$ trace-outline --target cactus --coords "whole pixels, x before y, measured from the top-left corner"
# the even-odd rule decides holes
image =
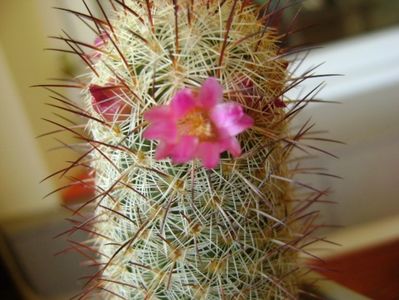
[[[90,232],[92,238],[85,243],[72,242],[74,249],[85,255],[96,270],[87,280],[79,298],[117,299],[296,299],[301,290],[301,277],[307,270],[297,256],[312,241],[309,237],[318,226],[314,224],[315,216],[306,209],[321,198],[324,193],[292,179],[301,169],[289,165],[292,149],[311,150],[300,140],[311,132],[312,124],[307,123],[295,133],[289,130],[290,121],[311,101],[311,94],[300,100],[288,99],[284,94],[311,74],[312,70],[297,79],[288,70],[287,51],[281,48],[281,40],[286,37],[270,25],[277,12],[268,11],[267,4],[260,5],[250,1],[227,0],[221,1],[189,0],[112,0],[110,4],[111,13],[97,0],[100,14],[96,16],[87,6],[88,12],[72,12],[98,35],[94,43],[75,40],[68,36],[61,39],[86,63],[88,72],[80,76],[71,84],[61,85],[81,89],[82,108],[62,96],[53,97],[67,106],[60,108],[79,115],[87,120],[85,127],[90,137],[85,136],[73,127],[51,122],[84,140],[87,147],[79,158],[61,172],[65,175],[74,168],[83,166],[95,175],[96,195],[74,211],[72,234],[79,230]],[[205,161],[212,150],[212,142],[195,152],[192,144],[183,149],[194,152],[184,159],[170,151],[160,155],[161,140],[155,135],[151,138],[147,131],[153,125],[148,114],[158,108],[168,108],[180,92],[185,91],[194,99],[205,90],[205,85],[211,81],[222,95],[217,100],[220,105],[230,103],[247,122],[231,139],[236,144],[219,148],[211,164]],[[191,130],[205,124],[202,119],[189,119]],[[92,216],[82,219],[87,213],[87,208],[94,212]],[[160,130],[170,130],[165,122]]]

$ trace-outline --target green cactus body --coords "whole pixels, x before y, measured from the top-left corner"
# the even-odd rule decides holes
[[[81,298],[112,299],[295,299],[299,292],[300,276],[305,268],[297,261],[303,238],[312,230],[313,215],[304,216],[304,209],[313,198],[307,194],[308,201],[293,205],[292,171],[287,166],[291,151],[306,132],[305,128],[297,135],[290,135],[287,128],[296,108],[306,102],[294,102],[292,110],[286,107],[287,99],[282,100],[284,92],[298,81],[291,79],[279,45],[280,37],[276,29],[264,25],[271,17],[263,8],[248,1],[168,1],[164,0],[150,1],[111,1],[114,8],[112,16],[86,17],[95,24],[94,28],[101,37],[92,54],[86,61],[90,63],[89,73],[80,78],[85,87],[82,92],[88,117],[87,129],[91,137],[88,141],[90,149],[81,160],[74,164],[83,164],[95,171],[96,196],[84,206],[95,206],[95,215],[81,226],[90,226],[93,237],[87,247],[97,254],[94,259],[100,268],[88,281]],[[226,152],[222,154],[220,164],[215,168],[206,170],[198,159],[182,164],[173,164],[169,159],[157,160],[153,157],[158,142],[144,139],[143,132],[148,125],[142,115],[154,106],[168,104],[176,93],[183,88],[198,89],[208,77],[215,77],[224,89],[223,99],[241,104],[255,124],[237,137],[243,150],[241,156],[234,158]],[[93,107],[93,96],[89,88],[94,86],[105,87],[120,110],[106,117],[98,108]]]

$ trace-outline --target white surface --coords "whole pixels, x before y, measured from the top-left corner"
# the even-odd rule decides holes
[[[330,131],[326,137],[344,141],[347,145],[337,145],[326,143],[318,145],[340,157],[338,160],[322,156],[307,165],[327,168],[330,172],[341,176],[344,180],[316,177],[306,179],[322,188],[331,187],[332,193],[330,199],[338,203],[334,205],[323,205],[321,208],[325,223],[346,226],[368,222],[399,214],[399,50],[399,27],[384,31],[328,45],[319,50],[312,51],[303,65],[298,69],[299,73],[322,62],[326,61],[315,73],[319,74],[340,73],[345,76],[325,79],[327,84],[317,98],[328,100],[340,101],[342,104],[314,104],[305,109],[299,123],[311,118],[317,125],[317,129]],[[321,81],[320,79],[307,81],[303,88],[302,95]],[[290,94],[294,96],[301,92],[298,88]]]
[[[320,98],[328,100],[345,100],[349,101],[351,96],[383,88],[387,86],[396,85],[399,83],[399,26],[382,31],[376,32],[326,45],[311,51],[306,58],[305,63],[300,66],[296,73],[300,74],[312,67],[322,64],[317,70],[316,74],[340,74],[343,76],[332,77],[324,79],[326,86],[319,94]],[[298,90],[309,90],[319,83],[320,79],[312,79],[305,82],[290,95],[295,96],[297,95]]]

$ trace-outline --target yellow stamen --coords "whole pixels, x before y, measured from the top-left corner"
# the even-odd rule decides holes
[[[207,114],[199,110],[193,110],[192,112],[188,113],[185,117],[178,121],[177,125],[178,131],[180,135],[187,135],[194,136],[198,137],[201,141],[214,139],[216,133],[213,125]]]

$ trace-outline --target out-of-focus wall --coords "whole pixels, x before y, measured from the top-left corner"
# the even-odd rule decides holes
[[[45,5],[37,6],[38,1],[32,0],[15,0],[11,1],[1,1],[0,6],[0,39],[5,60],[9,70],[8,80],[14,83],[20,96],[19,100],[15,99],[14,101],[20,101],[23,108],[26,112],[27,119],[32,128],[33,135],[38,135],[49,130],[49,126],[39,118],[51,115],[51,108],[43,105],[48,93],[44,90],[31,88],[30,86],[44,82],[46,78],[55,77],[60,77],[59,69],[60,65],[56,55],[42,50],[49,46],[46,37],[51,29],[60,25],[56,18],[46,19],[46,18],[54,15],[48,10],[51,6],[50,1],[42,1],[48,4],[46,12],[44,11]],[[60,160],[53,155],[46,155],[45,161],[50,169],[55,169],[59,167]],[[45,153],[48,147],[48,141],[39,139],[38,144],[42,153]],[[34,170],[28,170],[34,176]],[[13,142],[10,139],[8,143]]]
[[[64,54],[43,50],[50,47],[60,47],[61,44],[48,39],[48,35],[59,35],[63,28],[76,37],[76,17],[54,10],[52,6],[63,6],[81,9],[82,1],[38,0],[5,0],[0,2],[0,37],[1,53],[0,68],[1,74],[0,78],[2,111],[2,116],[0,120],[1,152],[1,164],[0,175],[2,180],[1,184],[0,207],[0,219],[15,217],[32,212],[36,212],[57,205],[58,194],[47,200],[40,199],[47,193],[54,189],[56,185],[52,182],[46,185],[39,185],[40,180],[51,173],[65,167],[67,160],[71,160],[77,155],[68,150],[47,151],[51,148],[59,145],[54,139],[55,137],[67,142],[73,141],[61,134],[50,137],[35,139],[39,134],[57,129],[54,125],[45,122],[40,118],[58,119],[53,113],[54,109],[44,104],[47,100],[50,93],[40,88],[31,88],[32,85],[47,83],[49,78],[66,77],[63,73],[66,67]],[[81,36],[87,34],[84,29],[77,33]],[[72,119],[77,117],[67,116]]]
[[[45,194],[53,188],[50,183],[39,185],[39,178],[45,176],[48,171],[43,154],[39,150],[37,142],[35,139],[31,124],[28,120],[27,113],[19,94],[17,88],[10,75],[7,63],[0,46],[0,85],[2,108],[0,122],[0,137],[1,143],[0,150],[0,188],[1,192],[0,199],[0,220],[22,217],[32,214],[54,209],[59,205],[55,196],[45,199],[41,199]]]

